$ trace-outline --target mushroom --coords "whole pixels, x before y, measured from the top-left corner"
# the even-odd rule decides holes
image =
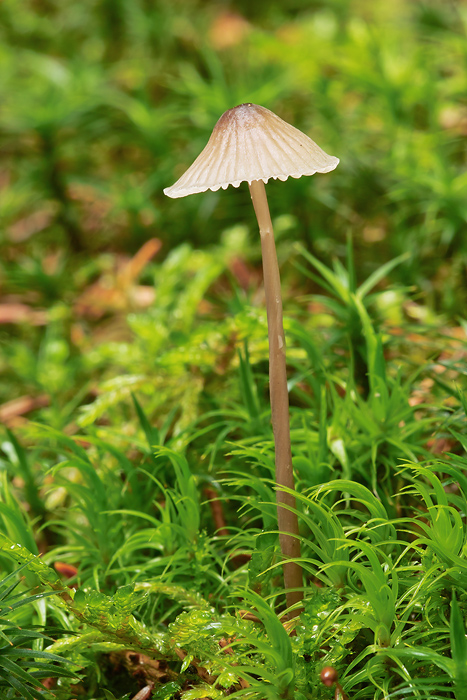
[[[268,325],[270,397],[275,450],[278,523],[281,551],[285,559],[283,566],[287,605],[291,606],[303,600],[302,570],[299,563],[300,549],[298,522],[295,497],[290,435],[285,343],[279,271],[273,231],[264,184],[271,178],[282,180],[332,171],[338,164],[340,159],[328,155],[307,136],[264,107],[248,103],[229,109],[219,119],[205,148],[191,166],[173,186],[163,189],[166,195],[175,198],[211,190],[225,189],[230,185],[237,187],[245,180],[248,184],[260,231],[263,265],[263,273]],[[298,605],[292,614],[298,614]]]

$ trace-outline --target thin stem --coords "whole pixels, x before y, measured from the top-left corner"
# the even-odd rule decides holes
[[[40,134],[42,142],[42,148],[45,159],[47,170],[46,178],[52,194],[59,204],[57,219],[68,238],[73,252],[81,252],[83,247],[80,228],[74,211],[73,206],[68,194],[65,181],[59,165],[56,138],[53,132],[48,129],[43,129]]]
[[[270,397],[275,450],[276,482],[279,487],[276,494],[277,501],[278,523],[281,552],[286,559],[298,559],[300,555],[300,546],[297,514],[291,510],[296,508],[295,495],[282,491],[281,486],[294,491],[294,480],[291,451],[288,395],[286,365],[286,352],[279,271],[273,229],[264,185],[263,181],[253,181],[249,187],[260,231],[263,263],[263,273],[268,323]],[[302,588],[302,570],[299,562],[285,561],[283,566],[287,603],[289,607],[293,604],[302,600],[303,594],[301,590],[289,590]],[[298,615],[298,609],[291,614]]]

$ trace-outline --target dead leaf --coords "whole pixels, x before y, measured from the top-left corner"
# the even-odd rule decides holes
[[[36,326],[46,325],[48,321],[48,315],[46,310],[34,309],[25,304],[13,302],[9,303],[0,304],[0,324],[16,324],[25,323]]]
[[[32,411],[49,405],[50,399],[48,395],[44,394],[37,397],[32,397],[28,395],[17,398],[0,405],[0,423],[3,423],[8,426],[17,425],[19,421],[20,417]]]
[[[150,287],[136,285],[136,281],[146,266],[160,249],[162,244],[159,239],[149,239],[131,259],[119,264],[113,274],[107,273],[86,289],[77,300],[75,306],[76,315],[96,320],[108,313],[121,313],[135,307],[144,308],[154,302],[154,290]]]
[[[246,19],[239,14],[227,10],[219,13],[212,23],[209,31],[209,35],[212,45],[217,49],[223,49],[238,45],[245,37],[249,32],[251,28]]]
[[[146,686],[139,691],[132,699],[133,700],[148,700],[152,694],[152,690],[154,686],[153,684]]]
[[[66,578],[71,578],[78,574],[78,569],[74,565],[59,561],[54,563],[54,567],[57,572]]]
[[[35,234],[43,230],[49,226],[55,214],[53,208],[49,206],[49,208],[34,212],[20,219],[10,226],[7,232],[10,240],[15,243],[19,243],[25,241]]]

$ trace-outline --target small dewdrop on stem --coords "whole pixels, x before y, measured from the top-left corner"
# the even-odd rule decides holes
[[[342,686],[338,681],[338,674],[335,668],[331,666],[327,666],[322,669],[320,675],[320,679],[323,684],[327,687],[331,687],[335,684],[335,691],[334,696],[335,700],[348,700],[348,697],[343,690]]]
[[[264,107],[248,103],[230,109],[220,117],[205,148],[194,162],[173,186],[163,190],[166,195],[175,198],[211,190],[226,189],[230,184],[237,188],[242,181],[248,184],[260,231],[263,265],[263,273],[268,323],[270,398],[275,450],[278,524],[281,551],[284,558],[283,566],[287,605],[296,607],[290,612],[293,617],[299,614],[299,604],[303,597],[303,589],[298,521],[296,506],[290,437],[289,410],[284,332],[279,269],[271,219],[264,185],[272,178],[282,180],[332,171],[339,164],[339,159],[328,155],[307,136]]]
[[[335,684],[338,680],[338,674],[335,668],[330,666],[325,666],[322,670],[320,674],[320,680],[325,686],[330,687]]]

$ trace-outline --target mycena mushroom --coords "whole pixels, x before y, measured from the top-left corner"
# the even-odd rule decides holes
[[[284,557],[284,579],[288,607],[302,600],[302,571],[299,563],[300,551],[298,520],[295,510],[294,483],[290,437],[286,358],[279,270],[272,226],[264,184],[271,178],[283,180],[332,171],[338,164],[340,159],[328,155],[307,136],[264,107],[248,103],[230,109],[220,117],[205,148],[191,166],[174,185],[164,190],[165,195],[175,198],[211,190],[225,189],[230,185],[237,187],[245,180],[248,184],[260,231],[263,263],[263,272],[268,324],[270,397],[275,448],[278,518],[281,551]]]

